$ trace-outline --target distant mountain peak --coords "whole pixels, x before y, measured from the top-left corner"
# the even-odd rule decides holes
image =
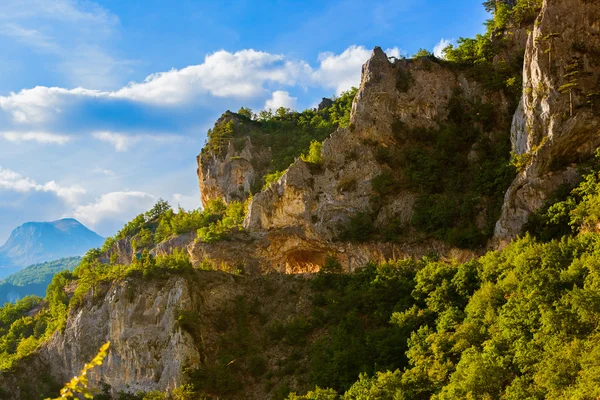
[[[65,257],[80,256],[92,248],[101,246],[104,241],[102,237],[86,227],[74,218],[66,218],[49,222],[27,222],[14,229],[5,244],[0,247],[0,278],[32,264],[54,260]]]

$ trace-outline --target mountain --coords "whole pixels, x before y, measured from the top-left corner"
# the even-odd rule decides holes
[[[80,263],[82,257],[69,257],[43,263],[31,265],[15,273],[0,281],[0,304],[7,302],[14,302],[26,296],[33,295],[41,297],[45,296],[47,287],[56,273],[66,270],[73,271],[76,266]]]
[[[132,220],[99,251],[88,255],[74,274],[56,274],[44,303],[28,298],[0,309],[0,398],[23,400],[57,395],[53,385],[75,377],[103,344],[110,341],[110,353],[89,376],[89,384],[104,390],[103,398],[130,399],[419,399],[600,399],[600,135],[600,4],[589,0],[489,0],[485,6],[496,10],[486,33],[446,48],[444,60],[422,52],[410,59],[390,58],[378,47],[363,68],[360,88],[311,110],[253,114],[249,109],[225,113],[208,133],[209,140],[196,160],[204,210],[172,210],[164,200]]]
[[[75,219],[68,218],[52,222],[28,222],[13,230],[8,240],[0,249],[0,278],[8,275],[30,265],[45,262],[62,258],[82,255],[90,249],[101,246],[104,240],[101,236],[90,230]]]

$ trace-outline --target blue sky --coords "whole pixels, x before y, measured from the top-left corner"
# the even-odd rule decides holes
[[[448,0],[249,1],[135,0],[1,0],[0,5],[0,113],[0,242],[4,241],[12,229],[25,221],[44,221],[73,216],[102,235],[113,235],[125,222],[151,206],[160,197],[190,209],[200,206],[195,159],[206,139],[206,132],[223,111],[249,105],[254,111],[282,105],[300,110],[317,105],[320,98],[338,94],[360,82],[360,69],[374,46],[380,46],[391,55],[411,55],[421,48],[432,50],[442,42],[479,33],[487,16],[479,0],[452,1]]]

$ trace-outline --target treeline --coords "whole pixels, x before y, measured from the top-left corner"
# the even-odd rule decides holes
[[[276,110],[265,110],[255,113],[247,108],[241,108],[236,115],[236,122],[230,118],[225,118],[208,132],[208,140],[202,151],[202,156],[213,154],[223,155],[230,141],[237,150],[242,150],[248,137],[253,145],[262,148],[270,148],[272,155],[265,165],[257,166],[259,170],[264,171],[261,181],[256,182],[253,192],[259,191],[268,182],[263,179],[266,175],[276,173],[280,174],[292,164],[296,158],[304,154],[309,154],[311,143],[316,142],[321,142],[329,136],[335,129],[349,126],[352,103],[357,92],[355,87],[335,98],[323,103],[319,109],[308,109],[301,112],[295,111],[282,107]]]

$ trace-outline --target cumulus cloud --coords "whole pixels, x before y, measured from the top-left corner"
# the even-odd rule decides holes
[[[130,220],[136,215],[151,208],[154,203],[156,198],[150,194],[138,191],[121,191],[103,194],[93,202],[85,205],[80,205],[75,208],[73,212],[74,217],[84,224],[94,227],[101,222],[112,221],[116,221],[121,222]]]
[[[265,110],[275,110],[281,107],[295,109],[297,102],[297,98],[293,97],[286,91],[276,91],[272,93],[272,97],[266,101],[265,106]]]
[[[0,167],[0,189],[15,191],[20,193],[33,192],[49,192],[53,193],[70,204],[76,204],[80,196],[86,193],[85,189],[79,186],[62,186],[54,181],[50,181],[44,184],[39,184],[34,180],[24,176],[14,171]]]
[[[44,144],[57,144],[62,145],[67,143],[72,139],[69,136],[56,134],[47,132],[23,132],[11,131],[9,132],[0,132],[0,137],[8,141],[15,142],[36,142]]]
[[[142,83],[132,83],[116,92],[109,94],[114,97],[161,104],[177,104],[191,99],[194,95],[207,94],[217,97],[251,97],[263,94],[265,83],[275,83],[285,85],[294,85],[302,75],[310,70],[309,66],[302,62],[285,61],[284,56],[249,49],[232,53],[222,50],[206,56],[202,64],[155,74],[149,76]]]
[[[95,132],[91,135],[96,139],[108,143],[114,147],[116,151],[121,152],[127,151],[133,146],[143,141],[147,141],[165,143],[170,143],[182,141],[181,137],[173,135],[167,135],[129,134],[106,131],[102,131],[100,132]]]
[[[340,54],[329,53],[321,53],[318,58],[319,65],[315,69],[302,60],[291,60],[282,55],[252,50],[243,50],[232,53],[223,50],[207,55],[202,64],[152,74],[141,82],[133,82],[122,88],[114,91],[93,90],[80,87],[73,89],[40,86],[0,97],[0,108],[10,114],[16,123],[41,124],[61,115],[64,110],[85,99],[120,100],[151,104],[155,106],[176,106],[189,103],[199,98],[258,98],[264,96],[271,87],[318,86],[332,89],[338,94],[360,84],[361,67],[370,57],[371,51],[362,46],[351,46]],[[280,89],[273,92],[270,104],[295,104],[292,97],[285,91]],[[386,49],[388,56],[400,57],[401,51],[397,48]]]
[[[454,44],[454,40],[451,40],[443,38],[434,46],[433,52],[434,54],[437,58],[444,58],[443,50],[447,47],[452,44]]]
[[[338,95],[354,86],[359,86],[361,77],[361,67],[370,57],[372,51],[367,49],[363,46],[351,46],[339,55],[330,52],[320,53],[319,58],[320,65],[318,69],[313,72],[312,77],[315,82],[325,87],[334,89]],[[400,57],[400,50],[397,47],[384,50],[389,57]]]

